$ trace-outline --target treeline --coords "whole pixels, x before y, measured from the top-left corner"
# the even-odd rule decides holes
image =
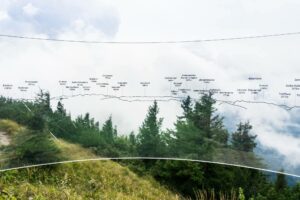
[[[49,93],[41,91],[34,102],[27,102],[9,99],[2,97],[0,99],[0,118],[5,119],[11,119],[26,126],[32,130],[43,132],[47,129],[57,137],[89,147],[95,150],[99,155],[112,157],[119,156],[165,157],[170,157],[224,161],[241,164],[248,161],[252,165],[257,166],[261,165],[261,161],[252,153],[256,145],[255,140],[256,136],[250,133],[252,126],[247,122],[238,124],[237,129],[234,133],[230,134],[223,124],[223,117],[216,115],[215,102],[211,94],[202,96],[201,99],[193,104],[189,96],[182,103],[183,114],[177,120],[175,124],[175,130],[161,131],[163,119],[158,117],[159,109],[156,100],[150,107],[143,123],[136,134],[132,132],[128,134],[118,135],[117,127],[113,124],[112,117],[109,117],[102,126],[91,117],[89,113],[72,120],[71,114],[67,112],[60,100],[54,111],[51,107]]]
[[[256,166],[263,166],[262,160],[253,153],[256,144],[255,140],[256,136],[251,133],[252,127],[250,122],[238,122],[236,131],[229,133],[223,122],[224,118],[216,113],[215,101],[211,93],[204,95],[195,103],[188,97],[182,101],[182,115],[177,118],[174,129],[162,130],[163,119],[158,117],[159,109],[156,100],[149,108],[145,118],[137,133],[119,134],[110,116],[102,126],[87,113],[74,119],[65,109],[63,104],[60,100],[55,109],[51,109],[50,94],[42,90],[34,102],[25,102],[18,100],[8,99],[4,97],[0,97],[0,118],[13,120],[28,127],[35,135],[50,132],[58,138],[62,138],[71,142],[80,144],[84,147],[92,149],[97,155],[105,157],[135,156],[146,157],[168,157],[207,160]],[[193,196],[195,191],[204,190],[212,191],[217,194],[221,191],[230,193],[232,189],[243,188],[246,198],[265,199],[300,199],[300,186],[287,187],[284,175],[279,175],[275,184],[269,182],[266,175],[256,170],[194,162],[153,160],[144,160],[122,161],[121,163],[128,166],[141,175],[150,175],[171,188],[184,195]],[[34,160],[33,158],[39,154],[31,150],[29,155],[25,156],[26,159],[33,159],[32,162],[45,162],[43,159]],[[55,149],[52,155],[48,155],[49,159],[55,154]]]

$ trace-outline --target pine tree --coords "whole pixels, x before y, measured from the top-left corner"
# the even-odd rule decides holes
[[[157,117],[158,113],[159,113],[159,109],[156,101],[155,100],[153,105],[149,107],[147,116],[146,117],[142,125],[139,130],[137,137],[138,142],[137,147],[138,152],[140,156],[162,156],[163,154],[164,148],[164,144],[162,143],[160,131],[162,123],[162,119]]]
[[[48,92],[44,92],[43,90],[39,90],[41,91],[37,94],[37,98],[36,98],[35,102],[38,106],[40,110],[41,111],[45,113],[46,114],[48,114],[52,112],[52,111],[50,103],[50,93]]]
[[[64,107],[64,106],[61,101],[58,101],[57,108],[57,113],[61,115],[62,116],[66,116],[66,111]]]
[[[136,138],[134,132],[132,131],[129,135],[129,141],[131,145],[135,146],[136,144]]]
[[[176,130],[172,132],[172,138],[174,138],[172,142],[171,143],[171,149],[170,153],[175,154],[171,156],[177,156],[182,158],[203,159],[210,159],[210,156],[212,152],[212,146],[210,142],[206,140],[205,133],[201,130],[194,126],[194,124],[189,122],[178,120],[177,121],[175,125],[176,129]]]
[[[215,100],[212,98],[212,94],[206,95],[206,94],[201,97],[201,100],[195,103],[193,119],[196,126],[200,129],[204,130],[206,133],[207,137],[211,137],[210,130],[211,123],[213,114],[215,111],[215,109],[213,105],[215,104]]]
[[[220,139],[220,137],[216,134],[221,134],[222,136],[222,143],[227,143],[227,133],[225,130],[223,123],[223,119],[224,118],[214,113],[218,110],[215,107],[216,100],[213,98],[212,93],[208,93],[210,94],[204,94],[201,98],[199,102],[198,100],[195,104],[192,116],[192,120],[197,128],[202,130],[205,132],[205,136],[208,138],[213,138],[215,137]]]
[[[216,114],[215,115],[216,109],[214,105],[216,101],[213,99],[212,94],[205,94],[193,106],[189,96],[184,100],[182,102],[181,106],[183,110],[183,117],[179,117],[175,124],[176,130],[171,132],[172,137],[173,135],[172,154],[174,151],[176,156],[188,156],[192,158],[203,159],[210,159],[213,152],[213,146],[218,144],[221,146],[227,145],[228,133],[223,124],[223,118]]]
[[[193,110],[192,107],[192,103],[191,98],[190,96],[186,96],[188,97],[182,101],[181,107],[183,110],[183,116],[181,117],[180,118],[191,119]]]
[[[116,128],[113,127],[112,119],[111,115],[105,122],[102,128],[102,133],[104,136],[105,140],[109,143],[113,143],[115,136],[116,134],[117,136],[117,132]]]
[[[239,123],[236,132],[232,134],[232,145],[234,149],[241,151],[249,152],[253,152],[253,150],[256,146],[257,145],[255,141],[255,140],[257,136],[255,135],[251,135],[250,132],[252,128],[252,127],[249,122],[245,122],[247,123]]]
[[[84,124],[86,128],[90,128],[90,114],[88,113],[86,113],[83,120]]]
[[[285,171],[282,169],[279,171],[282,173],[278,173],[277,176],[275,184],[275,190],[277,191],[281,191],[287,187],[287,183],[285,174],[283,172]]]
[[[42,110],[36,109],[38,110],[34,110],[31,114],[31,117],[28,122],[28,124],[29,128],[35,131],[42,131],[44,130],[46,126],[46,122],[44,114],[40,111]]]
[[[47,123],[46,123],[49,117],[49,115],[53,113],[50,104],[50,96],[49,92],[43,92],[43,90],[40,90],[40,93],[37,94],[37,97],[35,101],[35,107],[30,112],[31,117],[29,120],[29,126],[32,130],[41,131],[45,129]]]
[[[136,153],[136,143],[137,145],[136,137],[133,131],[129,134],[128,142],[129,140],[129,150],[130,156],[134,156]]]

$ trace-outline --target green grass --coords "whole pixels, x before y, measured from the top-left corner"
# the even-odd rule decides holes
[[[10,120],[5,119],[1,119],[0,122],[0,131],[3,131],[9,134],[15,134],[19,132],[23,129],[24,129],[24,128],[15,122]]]
[[[150,177],[140,177],[127,168],[113,161],[87,161],[85,162],[78,162],[53,165],[54,166],[34,167],[0,172],[0,200],[5,199],[33,199],[38,200],[51,199],[60,200],[70,199],[75,200],[84,199],[118,199],[122,200],[147,199],[157,199],[166,200],[179,199],[179,196],[173,193]],[[84,148],[76,144],[72,144],[62,140],[51,139],[59,149],[58,157],[65,158],[69,160],[84,159],[96,157],[92,151]],[[6,120],[0,120],[0,130],[13,134],[13,138],[26,139],[29,133],[16,123]]]
[[[14,199],[12,198],[22,199],[101,199],[179,199],[178,197],[163,187],[153,180],[139,177],[128,169],[112,161],[88,161],[90,162],[61,164],[57,165],[54,169],[45,167],[30,168],[18,170],[7,171],[0,174],[0,184],[1,192],[0,199]]]

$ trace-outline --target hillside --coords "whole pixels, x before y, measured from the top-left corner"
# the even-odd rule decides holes
[[[127,168],[122,166],[115,162],[111,161],[88,161],[86,162],[61,164],[43,167],[35,167],[16,170],[6,171],[0,173],[0,188],[1,190],[0,199],[87,199],[164,199],[180,199],[171,192],[152,179],[138,176]],[[53,140],[60,150],[61,157],[68,157],[69,160],[76,159],[91,158],[96,157],[92,152],[77,145],[61,140]]]

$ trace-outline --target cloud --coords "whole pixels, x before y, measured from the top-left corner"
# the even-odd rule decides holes
[[[118,12],[113,7],[95,0],[90,0],[89,4],[78,0],[73,1],[69,0],[63,2],[47,0],[45,1],[22,0],[18,1],[11,1],[11,3],[7,3],[7,11],[12,20],[9,25],[0,23],[0,28],[3,28],[7,33],[16,32],[20,34],[43,34],[56,38],[65,32],[74,31],[76,32],[76,26],[73,24],[80,21],[85,23],[85,27],[88,32],[90,28],[98,31],[102,37],[112,38],[116,34],[119,24],[119,19]],[[77,38],[81,37],[80,33]]]
[[[0,11],[0,22],[5,20],[9,19],[9,18],[8,14],[4,11]]]
[[[279,133],[274,131],[273,129],[269,129],[269,130],[262,131],[260,135],[259,136],[259,140],[264,142],[262,144],[265,148],[269,148],[275,150],[281,155],[283,155],[283,159],[281,164],[284,165],[289,166],[293,168],[299,167],[300,163],[299,157],[300,153],[300,142],[299,138],[291,136],[289,133],[279,132]],[[298,173],[300,172],[295,172]]]
[[[23,8],[22,7],[24,14],[31,16],[36,16],[34,15],[38,14],[39,10],[38,8],[34,6],[30,3],[26,4]]]

